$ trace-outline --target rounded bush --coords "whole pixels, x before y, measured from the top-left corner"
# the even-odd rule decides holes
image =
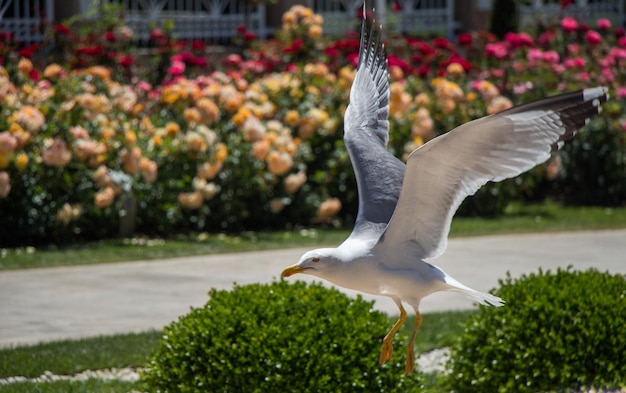
[[[451,388],[456,392],[507,392],[576,391],[585,388],[605,389],[626,386],[626,336],[623,331],[626,324],[626,281],[624,276],[589,270],[581,273],[569,269],[558,269],[556,274],[541,271],[513,280],[509,275],[495,293],[507,302],[502,308],[483,307],[467,321],[465,332],[453,349],[449,366]]]
[[[160,348],[152,355],[144,379],[152,392],[365,392],[414,391],[418,389],[419,374],[404,376],[405,348],[399,346],[390,362],[382,367],[378,367],[381,341],[391,324],[385,314],[372,309],[372,303],[359,298],[354,300],[334,289],[325,288],[321,284],[289,283],[282,281],[269,284],[255,284],[235,287],[232,291],[210,290],[210,299],[203,308],[193,308],[190,313],[165,328]],[[406,339],[399,334],[395,339],[399,343]]]

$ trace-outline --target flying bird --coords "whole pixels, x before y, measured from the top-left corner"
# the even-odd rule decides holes
[[[447,239],[453,215],[463,200],[489,181],[495,182],[516,176],[543,162],[592,117],[600,113],[600,105],[608,99],[608,88],[597,87],[552,97],[516,107],[466,123],[429,141],[411,153],[405,165],[387,150],[389,123],[389,80],[386,57],[381,40],[381,30],[373,25],[367,35],[364,20],[361,33],[359,59],[344,119],[344,139],[356,176],[359,206],[354,228],[349,237],[337,248],[322,248],[306,252],[297,264],[284,269],[280,277],[303,273],[319,277],[340,286],[370,294],[390,297],[399,308],[400,317],[383,339],[379,364],[384,364],[392,357],[392,338],[407,316],[403,303],[414,309],[416,321],[407,349],[406,373],[412,373],[415,364],[414,342],[422,320],[419,308],[421,298],[438,291],[458,292],[481,304],[501,306],[505,303],[498,297],[469,288],[427,261],[442,255],[447,246]]]

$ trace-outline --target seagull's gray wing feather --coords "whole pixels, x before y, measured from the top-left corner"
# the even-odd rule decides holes
[[[607,88],[599,87],[553,97],[517,107],[464,124],[447,133],[432,140],[413,152],[409,157],[403,186],[396,210],[377,247],[384,249],[407,245],[416,250],[421,258],[433,258],[442,254],[445,250],[452,217],[460,204],[467,196],[472,195],[488,181],[497,181],[516,176],[547,160],[552,152],[587,122],[589,118],[599,113],[601,103],[608,99]]]
[[[362,27],[358,69],[350,93],[350,101],[344,116],[344,141],[350,156],[357,182],[359,201],[359,208],[352,236],[379,237],[393,214],[400,193],[405,168],[404,164],[387,151],[388,134],[389,124],[388,120],[389,106],[389,79],[386,59],[382,45],[380,31],[374,36],[373,24],[369,34],[365,34],[365,20]]]

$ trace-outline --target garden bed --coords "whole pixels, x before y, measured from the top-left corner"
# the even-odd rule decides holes
[[[9,40],[0,50],[3,65],[0,71],[0,214],[12,224],[0,228],[1,247],[92,240],[117,236],[120,232],[162,236],[191,231],[210,232],[286,228],[315,225],[343,226],[353,223],[357,206],[356,184],[342,138],[343,117],[354,72],[359,40],[354,32],[338,40],[323,36],[320,17],[299,6],[285,14],[283,27],[272,41],[259,41],[243,28],[239,32],[235,53],[210,53],[203,43],[176,41],[164,30],[154,29],[147,47],[138,51],[132,31],[118,19],[108,17],[81,28],[61,25],[43,45],[23,47]],[[548,162],[517,178],[485,187],[460,208],[464,215],[500,215],[511,200],[540,202],[550,198],[573,204],[620,206],[626,201],[625,166],[626,35],[603,19],[595,26],[585,26],[568,17],[558,25],[527,33],[509,33],[501,40],[487,33],[461,34],[456,43],[443,38],[389,37],[387,44],[390,75],[390,150],[401,159],[430,139],[462,123],[530,100],[594,85],[609,85],[612,97],[600,116]]]

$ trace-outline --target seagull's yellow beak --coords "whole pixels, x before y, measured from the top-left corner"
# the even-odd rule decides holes
[[[301,273],[309,269],[314,269],[311,267],[302,267],[296,264],[288,267],[283,270],[281,274],[281,278],[289,277],[290,276],[299,273]]]

